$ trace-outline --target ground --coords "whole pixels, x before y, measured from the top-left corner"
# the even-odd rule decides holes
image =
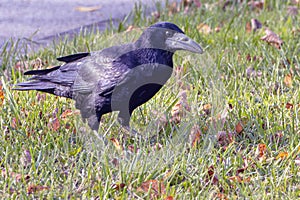
[[[300,111],[300,97],[299,58],[300,52],[299,1],[256,1],[251,3],[245,2],[184,1],[179,4],[172,4],[166,9],[162,9],[158,6],[156,12],[146,19],[137,7],[131,25],[120,24],[117,29],[96,33],[85,32],[70,40],[62,40],[54,44],[56,48],[46,48],[19,58],[13,47],[1,52],[4,61],[1,73],[0,107],[0,127],[1,131],[0,164],[2,172],[0,182],[0,194],[5,198],[40,198],[159,199],[298,199],[300,195],[300,139],[299,117]],[[13,84],[25,80],[22,71],[38,67],[45,68],[57,65],[56,57],[73,53],[101,49],[108,46],[134,40],[141,32],[140,27],[146,27],[157,21],[170,21],[177,24],[190,37],[201,44],[205,49],[205,53],[201,56],[184,52],[177,52],[174,60],[175,66],[172,78],[153,99],[136,110],[131,120],[131,124],[144,138],[130,138],[117,122],[116,113],[104,116],[98,133],[91,132],[82,121],[72,101],[36,92],[18,92],[12,90]]]

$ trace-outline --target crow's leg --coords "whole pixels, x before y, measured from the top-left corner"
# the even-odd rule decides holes
[[[124,129],[128,132],[130,136],[136,137],[140,137],[141,136],[138,132],[131,128],[130,127],[129,123],[130,119],[130,115],[122,115],[121,111],[118,116],[118,121],[121,125],[123,129]]]

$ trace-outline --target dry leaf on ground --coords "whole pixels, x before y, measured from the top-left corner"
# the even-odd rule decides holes
[[[165,194],[166,190],[165,191],[165,186],[162,181],[153,180],[149,180],[147,181],[142,183],[140,187],[137,188],[138,193],[139,192],[148,193],[150,189],[150,193],[151,197],[156,197],[156,198]]]
[[[280,152],[276,157],[276,159],[283,159],[287,158],[289,154],[287,153],[289,152]]]
[[[289,6],[288,5],[287,10],[288,15],[293,16],[297,16],[298,14],[298,7],[296,6]]]
[[[27,193],[30,194],[35,193],[39,191],[45,190],[49,190],[50,188],[47,186],[35,185],[31,184],[33,185],[29,185],[27,189]]]
[[[288,87],[292,87],[293,83],[293,79],[292,74],[287,74],[284,78],[284,84]]]
[[[270,44],[274,46],[278,49],[281,49],[282,43],[283,45],[283,40],[275,33],[269,29],[267,28],[265,31],[265,33],[266,35],[260,38],[261,40],[265,41]]]
[[[200,143],[201,133],[200,127],[198,125],[194,125],[191,130],[190,137],[191,144],[193,147],[197,146],[198,143]]]
[[[205,34],[210,34],[212,31],[211,27],[208,25],[204,23],[200,23],[197,27],[197,30],[202,33]]]
[[[0,85],[0,106],[3,104],[4,100],[4,91],[3,93],[2,85]]]
[[[235,128],[237,134],[238,134],[242,133],[243,129],[244,131],[243,124],[240,120],[240,122],[238,122]]]
[[[77,6],[79,7],[75,7],[75,11],[76,10],[80,12],[93,12],[98,10],[101,9],[101,6]]]

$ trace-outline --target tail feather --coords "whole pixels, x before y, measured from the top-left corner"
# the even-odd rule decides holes
[[[45,75],[60,68],[62,66],[55,66],[57,67],[49,68],[50,69],[35,70],[26,71],[24,74],[25,75]]]
[[[40,90],[51,89],[55,89],[55,84],[54,84],[50,82],[33,81],[29,82],[25,82],[16,84],[17,87],[21,87],[19,88],[14,88],[14,90]]]
[[[25,91],[31,90],[35,90],[45,92],[56,95],[57,96],[61,96],[69,98],[72,98],[72,94],[71,89],[72,82],[71,81],[67,82],[64,80],[68,78],[68,74],[64,74],[64,75],[60,77],[60,73],[59,68],[62,66],[57,66],[49,69],[37,70],[33,70],[25,72],[24,75],[32,75],[34,76],[29,79],[29,81],[16,84],[14,90]]]

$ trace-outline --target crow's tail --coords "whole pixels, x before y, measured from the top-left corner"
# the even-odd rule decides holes
[[[14,90],[25,91],[31,90],[35,90],[44,92],[56,95],[57,96],[61,96],[69,98],[73,98],[72,97],[70,90],[70,86],[61,83],[56,81],[55,78],[57,78],[58,72],[59,74],[58,69],[61,67],[59,66],[48,69],[40,70],[33,70],[25,72],[24,75],[34,75],[33,77],[29,79],[31,81],[16,84]]]

